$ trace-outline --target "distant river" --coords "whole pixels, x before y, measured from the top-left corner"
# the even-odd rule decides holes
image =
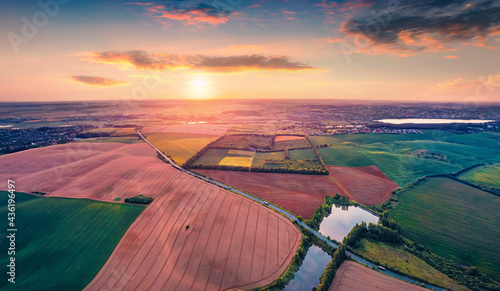
[[[437,124],[458,123],[471,123],[475,124],[482,123],[492,122],[495,120],[480,120],[474,119],[470,120],[458,119],[383,119],[381,120],[374,120],[376,121],[385,123],[396,124],[405,124],[409,123],[418,124]]]

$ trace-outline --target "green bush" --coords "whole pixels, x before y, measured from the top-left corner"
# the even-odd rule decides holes
[[[154,199],[150,197],[142,194],[132,197],[123,199],[125,200],[123,201],[127,203],[146,204],[150,204],[153,200]]]

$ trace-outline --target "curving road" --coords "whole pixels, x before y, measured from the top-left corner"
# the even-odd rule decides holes
[[[292,222],[296,222],[332,247],[337,248],[338,244],[334,243],[301,221],[292,214],[265,201],[242,192],[234,188],[228,186],[195,173],[183,168],[176,164],[168,157],[144,137],[140,131],[137,131],[138,135],[175,168],[181,171],[197,178],[225,189],[236,193],[261,204],[264,206],[274,210],[289,218]],[[398,279],[415,284],[420,285],[421,283],[417,281],[394,273],[386,270],[380,270],[377,265],[371,263],[359,257],[348,251],[346,251],[347,255],[352,259],[371,268],[377,268],[378,271]],[[445,291],[447,290],[427,284],[423,284],[426,288],[439,291]]]

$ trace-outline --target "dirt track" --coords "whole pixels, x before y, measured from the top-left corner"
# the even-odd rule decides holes
[[[85,290],[224,290],[232,288],[249,289],[271,283],[286,269],[300,243],[300,233],[290,222],[279,215],[253,202],[185,174],[181,174],[173,179],[158,198],[142,213],[127,232],[101,271]]]
[[[345,261],[337,271],[334,279],[328,291],[369,291],[376,290],[399,291],[418,291],[429,290],[383,274],[354,262],[349,261]]]

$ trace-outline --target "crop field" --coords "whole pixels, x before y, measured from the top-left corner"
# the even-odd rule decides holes
[[[392,196],[392,191],[398,188],[398,185],[388,178],[381,170],[374,166],[360,167],[341,167],[327,166],[333,181],[339,185],[349,197],[351,199],[365,205],[377,205],[382,203]]]
[[[233,150],[229,150],[227,154],[219,163],[219,165],[225,166],[229,166],[250,167],[252,164],[253,157],[255,152],[251,151]]]
[[[325,175],[313,175],[291,174],[245,172],[214,170],[198,169],[196,172],[235,187],[240,190],[271,202],[305,218],[311,218],[315,211],[323,202],[326,195],[334,196],[336,193],[343,194],[342,190]]]
[[[274,212],[256,203],[182,173],[170,182],[161,195],[149,205],[128,230],[105,265],[85,290],[212,290],[249,289],[271,283],[283,273],[290,263],[300,243],[301,233],[290,221]]]
[[[294,149],[304,149],[311,148],[311,146],[309,142],[304,138],[306,137],[292,136],[276,136],[274,140],[274,145],[273,149],[275,150]]]
[[[233,125],[227,124],[217,124],[199,123],[194,124],[170,125],[145,127],[142,131],[144,133],[165,132],[176,133],[185,133],[206,135],[215,136],[224,136],[226,133]]]
[[[392,135],[384,134],[369,134],[310,137],[314,144],[321,145],[333,145],[329,147],[320,148],[319,152],[327,165],[340,166],[359,167],[373,165],[377,166],[390,178],[401,186],[404,186],[420,177],[433,174],[442,174],[451,173],[474,164],[496,162],[500,160],[500,153],[497,148],[478,147],[483,144],[491,146],[493,135],[483,134],[474,134],[478,141],[475,146],[473,138],[466,135],[457,135],[445,132],[435,131],[430,131],[420,134]],[[443,156],[442,161],[430,155],[425,157],[419,157],[414,153],[423,150]],[[447,142],[449,140],[457,142]]]
[[[305,140],[305,137],[299,136],[294,136],[278,135],[280,136],[275,136],[274,140],[275,144],[277,142],[285,141],[296,140]]]
[[[474,184],[491,188],[500,189],[500,162],[492,165],[486,165],[478,167],[461,174],[458,178],[467,182]]]
[[[6,155],[0,157],[0,179],[6,180],[10,179],[16,181],[16,190],[27,193],[35,191],[44,192],[48,196],[54,196],[78,198],[90,198],[98,200],[111,201],[119,197],[124,198],[142,194],[154,197],[159,194],[169,179],[179,172],[156,158],[154,150],[146,143],[127,144],[117,143],[70,143],[66,144],[33,149]],[[7,190],[7,184],[0,185],[0,189]]]
[[[317,160],[317,158],[313,150],[311,149],[295,149],[293,150],[289,150],[289,153],[290,159],[295,160]]]
[[[266,165],[266,163],[270,160],[281,160],[285,159],[285,154],[282,150],[278,152],[256,152],[253,160],[252,167],[256,167],[273,166],[271,165]]]
[[[448,178],[432,178],[398,195],[399,203],[394,210],[389,211],[389,215],[400,223],[406,235],[416,242],[424,245],[439,255],[450,258],[464,265],[471,266],[477,266],[479,270],[488,274],[496,280],[500,280],[500,252],[498,252],[498,244],[492,243],[497,241],[500,236],[500,217],[497,212],[500,207],[500,197],[491,194]]]
[[[226,149],[234,149],[247,150],[250,148],[254,148],[260,150],[267,150],[265,151],[272,150],[273,136],[256,135],[227,135],[217,141],[212,147]]]
[[[148,133],[144,136],[154,145],[164,153],[172,158],[177,164],[182,165],[191,157],[211,142],[218,138],[215,136],[196,134],[184,133],[168,133],[162,132],[160,133]]]
[[[95,276],[107,260],[129,227],[145,208],[144,206],[95,201],[84,199],[73,199],[50,197],[38,197],[16,192],[16,222],[17,226],[16,255],[16,284],[8,283],[4,274],[0,289],[5,290],[66,290],[82,290]],[[7,217],[7,199],[0,199],[0,213],[1,217]],[[8,263],[9,258],[6,251],[0,253],[0,263],[5,267]],[[0,192],[1,196],[6,198],[7,192]]]
[[[335,146],[358,146],[379,143],[387,143],[401,141],[438,141],[489,148],[500,148],[500,136],[493,133],[461,134],[455,134],[450,132],[437,130],[426,130],[420,134],[353,134],[330,136],[311,136],[310,138],[314,145],[321,145],[325,144]]]
[[[352,147],[340,146],[332,148],[322,148],[318,150],[326,164],[336,166],[361,167],[374,165],[381,169],[390,179],[394,181],[400,186],[404,186],[420,177],[432,174],[445,173],[450,173],[460,170],[459,166],[435,160],[419,158],[411,155],[400,154],[371,149],[364,147]]]
[[[394,278],[372,269],[351,261],[345,261],[338,269],[330,287],[328,291],[350,291],[354,290],[359,291],[385,290],[398,291],[423,291],[428,289]]]
[[[193,162],[193,166],[202,165],[208,165],[212,166],[217,165],[224,159],[229,151],[228,149],[207,149],[205,153],[195,161]]]
[[[450,290],[469,290],[466,287],[459,285],[453,280],[444,274],[434,268],[416,256],[408,252],[401,246],[395,247],[384,243],[372,241],[366,239],[362,239],[360,248],[356,250],[358,252],[364,257],[370,260],[392,268],[398,271],[426,281],[432,284],[443,287]]]

